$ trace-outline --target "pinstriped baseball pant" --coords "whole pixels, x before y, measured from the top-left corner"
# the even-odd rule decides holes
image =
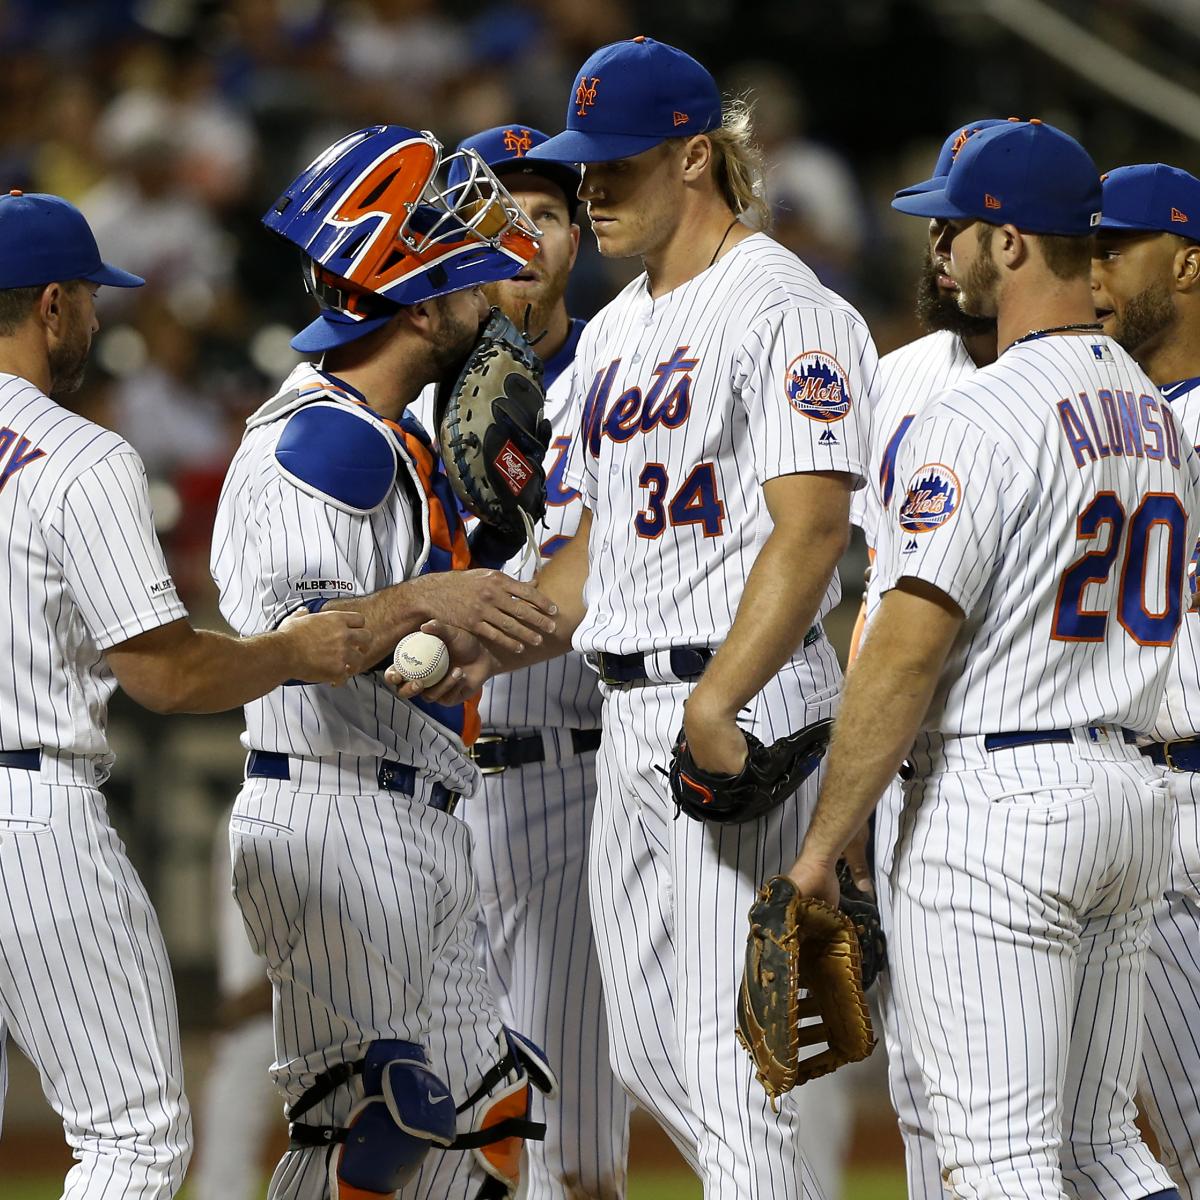
[[[61,1119],[76,1162],[66,1177],[63,1200],[168,1200],[180,1187],[191,1151],[191,1121],[184,1093],[175,996],[167,955],[155,913],[115,831],[108,823],[104,798],[96,788],[43,782],[36,772],[0,768],[0,1079],[7,1083],[3,1054],[6,1031],[37,1068],[46,1097]]]
[[[1145,988],[1146,1029],[1139,1095],[1161,1146],[1162,1157],[1185,1200],[1200,1200],[1200,827],[1200,773],[1168,772],[1166,778],[1176,802],[1177,817],[1171,877],[1164,904],[1157,910],[1153,922]]]
[[[501,1027],[492,993],[477,962],[476,929],[478,897],[471,869],[469,829],[459,819],[395,792],[338,795],[301,792],[285,781],[247,779],[236,802],[230,824],[235,893],[252,942],[273,982],[276,1060],[271,1072],[287,1103],[294,1103],[320,1074],[339,1062],[358,1060],[374,1040],[414,1041],[426,1047],[430,1064],[461,1103],[496,1060]],[[487,1178],[472,1152],[434,1151],[400,1195],[408,1200],[470,1200]],[[328,1194],[326,1149],[289,1149],[276,1170],[269,1193],[272,1200],[325,1200]],[[362,1092],[358,1077],[303,1116],[305,1123],[342,1125]],[[463,1131],[476,1113],[469,1109],[459,1120]]]
[[[758,821],[721,827],[676,816],[665,778],[655,769],[666,766],[690,688],[685,685],[648,685],[607,691],[589,872],[592,909],[609,1023],[613,1069],[630,1094],[654,1115],[704,1182],[706,1200],[791,1200],[821,1194],[804,1159],[803,1133],[794,1102],[786,1097],[775,1114],[735,1038],[736,995],[744,963],[748,911],[762,882],[793,863],[816,795],[816,777],[810,777],[792,800]],[[767,742],[831,713],[832,696],[806,707],[792,682],[779,677],[751,705],[746,723]]]
[[[540,1045],[558,1073],[560,1093],[556,1101],[533,1095],[533,1117],[547,1122],[546,1141],[526,1144],[528,1200],[617,1200],[625,1194],[630,1102],[610,1069],[607,1029],[588,898],[586,862],[595,792],[595,751],[552,765],[535,763],[484,777],[484,790],[461,805],[459,812],[474,834],[474,859],[484,919],[482,954],[505,1021]]]
[[[1143,979],[1151,916],[1166,884],[1173,807],[1161,774],[1115,736],[1095,746],[1079,735],[1072,746],[1041,745],[986,754],[981,739],[918,739],[893,870],[892,978],[926,1087],[944,1178],[960,1200],[1056,1200],[1065,1196],[1137,1199],[1173,1186],[1135,1131],[1133,1090],[1140,1053]]]

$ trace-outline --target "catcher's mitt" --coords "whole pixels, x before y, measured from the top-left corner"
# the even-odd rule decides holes
[[[546,492],[543,465],[551,430],[543,415],[542,365],[523,334],[495,307],[455,381],[439,386],[435,407],[439,444],[449,481],[462,504],[482,521],[514,539],[514,550],[544,514]]]
[[[738,775],[726,775],[707,771],[695,764],[682,729],[677,737],[668,774],[672,795],[678,809],[694,819],[723,823],[741,823],[756,819],[785,801],[817,767],[827,747],[833,723],[826,719],[780,739],[768,747],[752,734],[742,731],[747,743],[747,759]]]
[[[861,946],[856,924],[873,905],[859,893],[857,919],[813,897],[801,896],[789,878],[777,875],[763,886],[749,914],[750,925],[745,966],[737,1003],[737,1038],[753,1059],[757,1076],[774,1104],[795,1086],[867,1057],[876,1045],[864,992],[864,945],[872,981],[882,966],[882,940],[876,909],[873,929]],[[800,1047],[824,1043],[827,1048],[801,1061]],[[819,1020],[801,1026],[802,1018]]]

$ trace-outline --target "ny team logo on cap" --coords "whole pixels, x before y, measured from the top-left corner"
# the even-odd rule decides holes
[[[915,474],[899,511],[898,520],[900,528],[907,533],[920,534],[938,530],[951,520],[959,506],[961,498],[961,486],[955,472],[948,466],[938,463],[929,463],[921,467]]]
[[[596,99],[597,87],[600,81],[599,77],[590,77],[582,76],[576,90],[575,99],[577,107],[576,112],[578,116],[583,117],[589,115],[587,110],[595,104]]]
[[[851,400],[846,374],[834,358],[823,351],[806,351],[795,357],[786,369],[785,394],[792,407],[807,418],[823,423],[830,423],[842,420],[850,412]]]
[[[503,145],[505,150],[516,157],[522,157],[532,148],[532,136],[529,129],[506,129],[503,134]]]

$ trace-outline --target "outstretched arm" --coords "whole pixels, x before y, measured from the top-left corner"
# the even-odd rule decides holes
[[[819,798],[800,856],[788,874],[803,892],[837,904],[836,863],[843,850],[865,822],[907,754],[927,712],[944,665],[965,617],[954,601],[932,585],[907,576],[885,595],[847,679],[842,704],[835,726]]]

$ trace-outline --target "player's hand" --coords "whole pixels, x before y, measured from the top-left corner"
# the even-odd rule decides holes
[[[371,640],[365,629],[365,620],[361,613],[341,610],[326,610],[316,613],[302,608],[288,616],[279,626],[277,632],[287,639],[291,665],[290,675],[305,682],[339,685],[372,665],[367,659]]]
[[[867,851],[870,835],[870,824],[866,821],[843,850],[842,857],[846,863],[854,883],[862,892],[871,897],[875,896],[874,882],[868,859]]]
[[[450,659],[450,666],[445,676],[435,685],[424,687],[418,682],[406,680],[393,665],[385,673],[385,681],[397,689],[403,698],[410,699],[418,695],[442,705],[454,705],[462,703],[481,689],[484,682],[500,671],[499,663],[482,642],[470,632],[432,619],[421,626],[422,630],[439,638],[446,644]]]
[[[555,632],[557,606],[533,584],[519,581],[497,570],[474,569],[465,571],[434,573],[423,576],[413,583],[427,593],[428,610],[437,613],[440,621],[468,632],[498,650],[516,654],[522,653],[525,647],[540,645],[543,635]]]
[[[840,902],[840,889],[837,878],[835,865],[822,863],[808,857],[803,852],[800,857],[787,873],[802,895],[813,897],[822,900],[836,908]]]
[[[701,769],[717,774],[736,775],[740,773],[748,756],[747,743],[736,721],[736,714],[727,711],[724,705],[710,702],[702,683],[694,691],[684,706],[684,733],[693,759]]]

